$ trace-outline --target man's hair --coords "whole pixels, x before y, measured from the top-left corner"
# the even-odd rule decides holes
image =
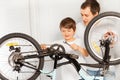
[[[64,18],[60,23],[60,29],[63,28],[71,29],[72,28],[75,32],[76,28],[76,23],[72,18],[68,17],[66,18]]]
[[[100,6],[99,3],[95,0],[87,0],[81,5],[81,9],[85,9],[86,7],[90,7],[90,9],[93,15],[94,15],[98,12],[99,14],[100,10]]]

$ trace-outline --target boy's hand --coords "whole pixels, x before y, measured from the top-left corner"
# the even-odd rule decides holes
[[[75,44],[70,44],[72,49],[74,50],[78,50],[79,48],[79,46]]]
[[[46,50],[44,49],[48,49],[47,48],[46,44],[40,44],[41,49]]]

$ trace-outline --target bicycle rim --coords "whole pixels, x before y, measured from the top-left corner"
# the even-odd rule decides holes
[[[86,48],[88,51],[91,57],[97,61],[101,63],[103,60],[104,50],[105,49],[100,46],[100,41],[105,33],[111,31],[115,33],[115,45],[114,43],[113,47],[110,48],[110,56],[111,56],[109,64],[111,65],[115,65],[120,63],[120,53],[119,55],[120,49],[119,50],[120,44],[120,28],[119,30],[120,26],[120,13],[114,12],[106,12],[102,13],[95,17],[88,25],[85,31],[85,34],[84,39]]]

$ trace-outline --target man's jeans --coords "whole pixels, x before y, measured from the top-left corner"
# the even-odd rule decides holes
[[[87,70],[87,71],[90,76],[101,76],[100,71],[101,70],[95,71],[91,70]]]
[[[87,70],[87,73],[91,76],[101,76],[100,71],[100,70],[97,71]],[[98,79],[93,79],[96,80],[100,80]]]
[[[85,71],[81,69],[79,72],[80,76],[81,74],[81,79],[80,80],[103,80],[103,78],[100,74],[100,70],[96,71],[92,71],[88,70],[85,72]],[[84,79],[82,79],[82,78],[83,78]]]

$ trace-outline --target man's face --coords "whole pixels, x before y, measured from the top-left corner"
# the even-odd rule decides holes
[[[87,26],[90,21],[96,16],[99,14],[97,12],[94,16],[90,10],[90,7],[86,7],[85,9],[81,9],[81,14],[84,25]]]

